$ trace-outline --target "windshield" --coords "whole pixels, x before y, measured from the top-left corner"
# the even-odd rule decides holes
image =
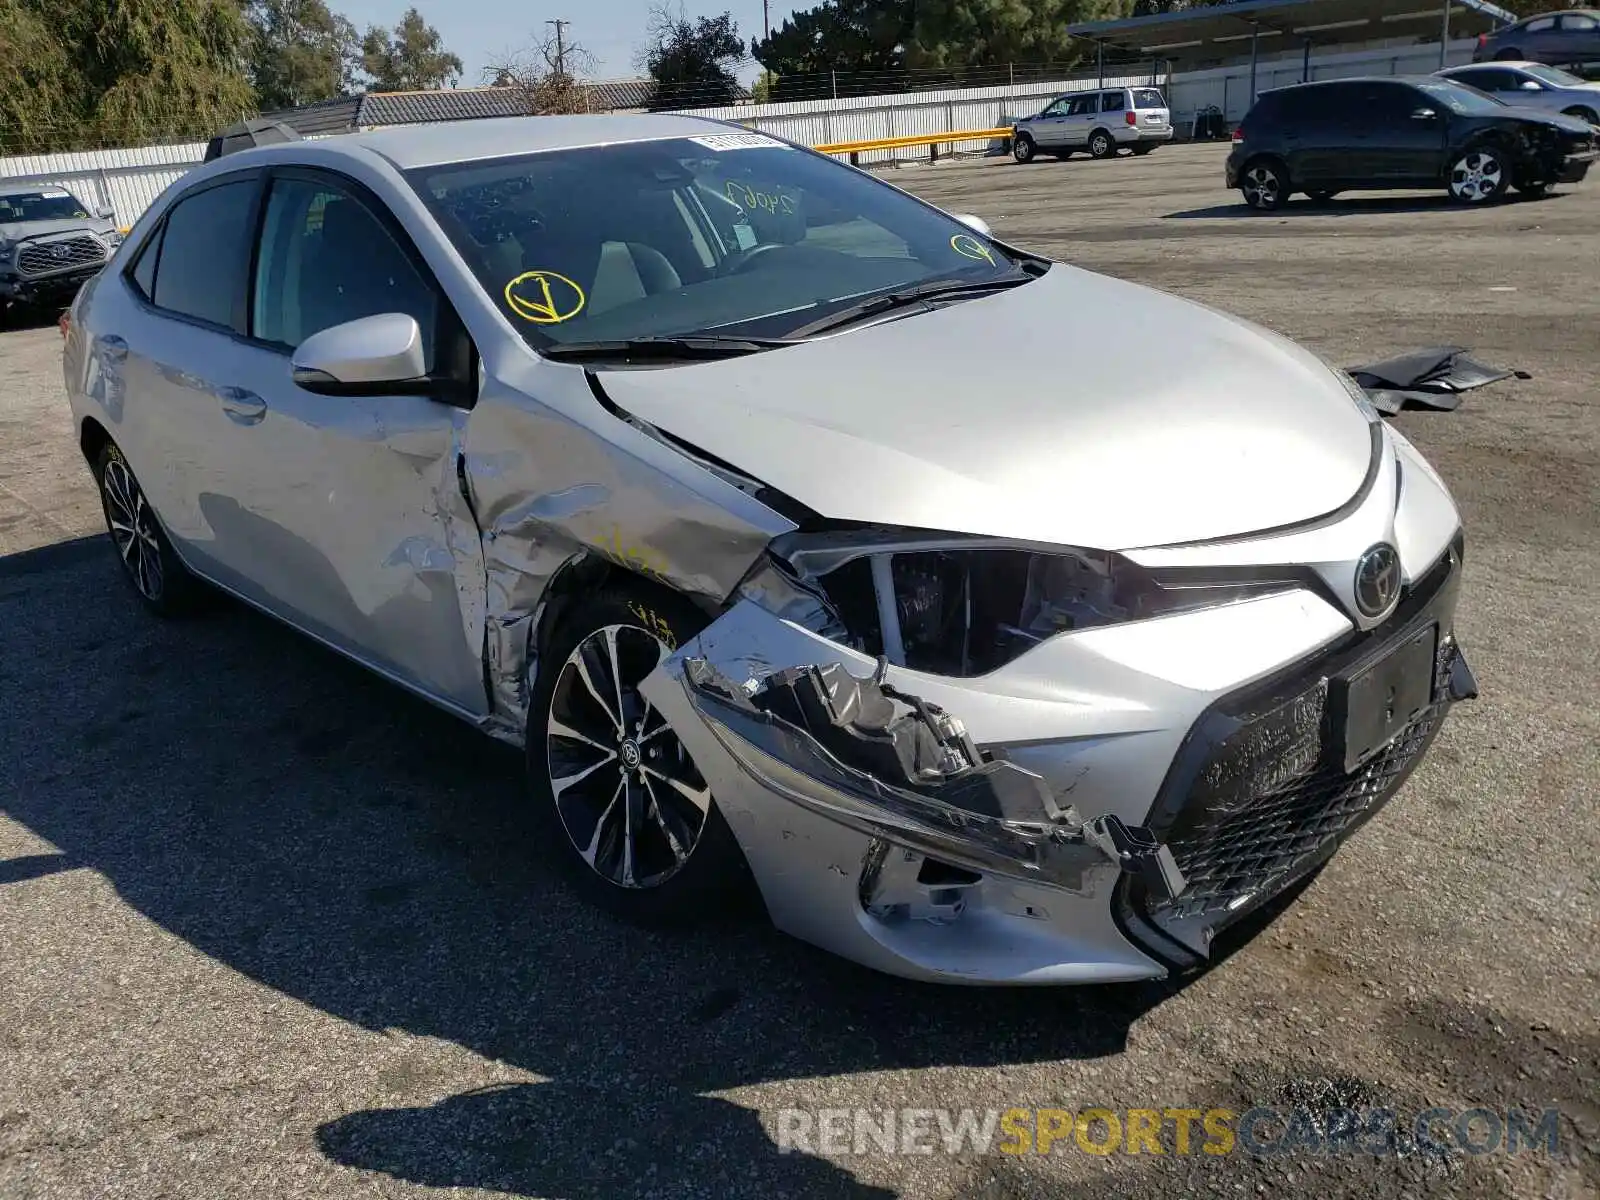
[[[1014,258],[969,228],[859,171],[759,134],[733,133],[547,152],[496,161],[414,168],[407,176],[486,290],[535,348],[591,341],[697,334],[780,337],[871,293],[943,279],[980,283],[1019,275]]]
[[[89,215],[83,204],[65,190],[46,190],[35,192],[0,194],[0,224],[35,221],[85,218]]]
[[[1457,113],[1495,115],[1505,104],[1493,97],[1467,85],[1442,79],[1437,81],[1422,82],[1417,85],[1424,92],[1443,103]]]
[[[1557,68],[1543,65],[1530,65],[1520,69],[1526,74],[1557,87],[1582,87],[1586,81],[1577,76]]]

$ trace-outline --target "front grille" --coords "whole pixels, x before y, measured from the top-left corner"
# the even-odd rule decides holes
[[[1307,874],[1396,793],[1440,728],[1449,705],[1449,680],[1457,649],[1449,630],[1459,581],[1459,548],[1455,548],[1404,597],[1397,613],[1377,629],[1356,636],[1289,677],[1248,688],[1214,705],[1189,733],[1147,824],[1170,848],[1187,884],[1176,899],[1156,901],[1133,881],[1125,881],[1118,908],[1125,930],[1158,956],[1187,967],[1207,958],[1212,937]],[[1439,625],[1431,705],[1377,754],[1348,774],[1330,718],[1330,679],[1412,638],[1432,622]]]
[[[17,265],[19,273],[24,276],[35,277],[103,263],[107,256],[103,243],[88,234],[47,242],[36,242],[24,246],[18,251]]]
[[[1250,802],[1215,819],[1192,823],[1175,831],[1168,843],[1189,885],[1177,899],[1150,912],[1163,927],[1234,912],[1259,895],[1271,895],[1329,853],[1354,827],[1377,810],[1396,790],[1440,727],[1447,704],[1435,703],[1376,756],[1347,776],[1339,764],[1326,762],[1278,790],[1250,797]],[[1447,687],[1454,644],[1445,642],[1435,660],[1434,694],[1443,695]]]

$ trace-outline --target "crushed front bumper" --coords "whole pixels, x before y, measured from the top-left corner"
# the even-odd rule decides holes
[[[938,679],[895,669],[892,683],[961,719],[991,760],[1015,765],[1045,783],[1056,819],[998,825],[916,807],[889,771],[865,775],[800,730],[768,722],[741,701],[787,668],[836,663],[860,681],[875,674],[873,661],[744,599],[661,664],[643,690],[683,739],[742,848],[778,928],[888,974],[953,983],[1062,984],[1155,978],[1205,961],[1213,935],[1307,874],[1395,792],[1430,740],[1450,700],[1459,651],[1451,634],[1458,558],[1453,549],[1439,569],[1417,580],[1395,617],[1360,634],[1330,606],[1302,592],[1183,618],[1184,641],[1228,647],[1228,653],[1181,667],[1149,640],[1156,631],[1129,626],[1046,642],[1015,667],[977,679]],[[1350,776],[1332,769],[1343,744],[1329,732],[1328,686],[1414,632],[1420,621],[1438,627],[1439,680],[1423,718]],[[1177,869],[1165,880],[1151,856],[1158,846]]]

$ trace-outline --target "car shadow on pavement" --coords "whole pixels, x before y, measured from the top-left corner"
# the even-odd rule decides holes
[[[855,1187],[851,1173],[805,1153],[782,1154],[757,1111],[705,1093],[776,1081],[795,1081],[796,1103],[826,1104],[804,1081],[857,1072],[1100,1058],[1123,1050],[1131,1023],[1185,985],[1181,982],[1076,990],[991,990],[930,987],[880,976],[781,936],[754,915],[727,914],[691,935],[628,927],[578,900],[536,850],[517,754],[243,606],[223,601],[199,619],[163,622],[146,614],[122,580],[107,544],[94,538],[0,559],[0,725],[14,749],[3,763],[5,811],[61,851],[62,861],[23,863],[0,886],[66,865],[98,871],[136,911],[232,969],[347,1022],[445,1040],[548,1081],[476,1091],[415,1107],[415,1088],[392,1087],[395,1106],[348,1114],[316,1131],[331,1160],[423,1183],[574,1196],[840,1194]]]
[[[1295,197],[1280,209],[1264,211],[1251,208],[1241,201],[1173,212],[1162,215],[1165,220],[1238,219],[1269,221],[1275,218],[1308,217],[1368,217],[1376,215],[1427,212],[1446,212],[1467,213],[1479,210],[1474,207],[1456,204],[1443,194],[1417,194],[1399,195],[1350,193],[1321,203],[1305,197]],[[1516,194],[1509,195],[1501,204],[1538,204],[1560,199],[1566,192],[1554,191],[1540,197],[1532,198]]]

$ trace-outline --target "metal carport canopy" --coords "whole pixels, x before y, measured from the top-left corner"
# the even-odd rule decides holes
[[[1101,42],[1106,50],[1148,59],[1153,57],[1168,60],[1175,69],[1249,54],[1254,40],[1263,54],[1300,48],[1308,42],[1324,48],[1394,38],[1438,40],[1445,27],[1445,3],[1428,0],[1240,0],[1229,4],[1130,18],[1077,23],[1067,27],[1068,34]],[[1515,15],[1485,0],[1454,0],[1449,5],[1450,36],[1475,36],[1516,20]]]

